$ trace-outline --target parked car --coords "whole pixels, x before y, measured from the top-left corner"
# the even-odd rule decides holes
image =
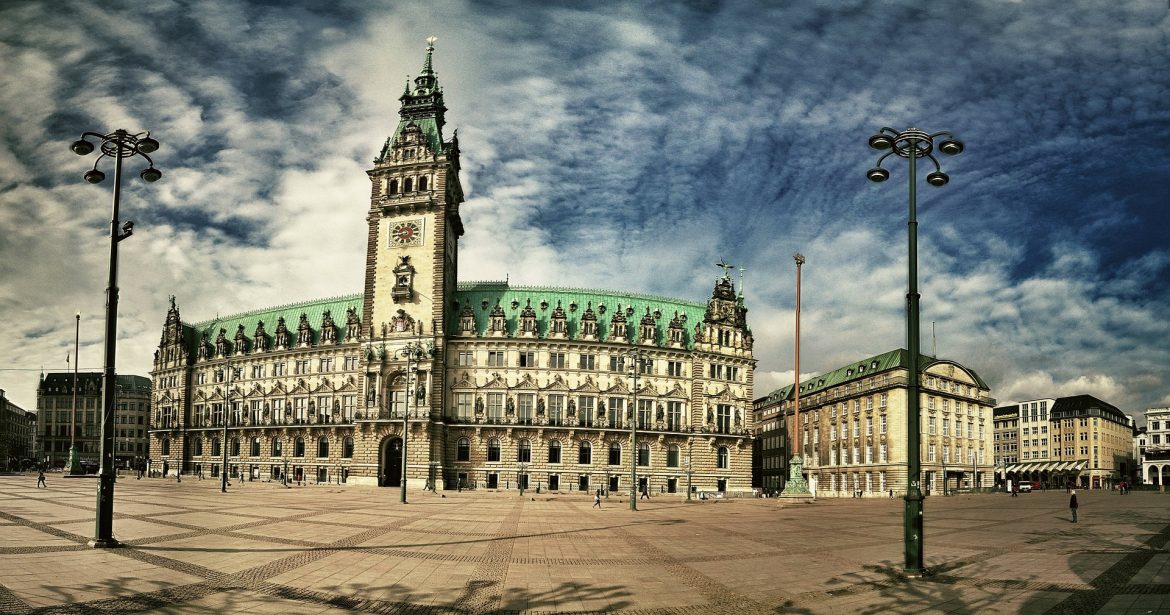
[[[1032,492],[1033,486],[1032,482],[1028,481],[1021,481],[1018,486],[1019,492],[1024,493]]]

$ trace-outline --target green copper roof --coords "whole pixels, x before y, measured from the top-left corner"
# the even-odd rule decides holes
[[[362,294],[353,294],[262,309],[185,325],[189,334],[185,336],[189,351],[197,355],[199,343],[204,332],[210,344],[214,345],[220,330],[224,329],[229,345],[234,340],[238,326],[243,324],[245,336],[251,341],[258,323],[262,321],[271,345],[276,332],[278,319],[283,317],[294,345],[301,314],[305,314],[312,329],[314,345],[319,343],[324,312],[329,311],[337,329],[337,340],[343,340],[347,333],[347,309],[354,309],[360,319],[362,315]]]
[[[72,395],[74,376],[74,372],[51,372],[44,375],[39,385],[38,390],[41,395]],[[152,387],[150,378],[136,375],[115,375],[115,383],[120,392],[127,395],[148,395]],[[103,372],[79,372],[77,375],[78,391],[80,395],[95,395],[100,394],[104,376]]]
[[[909,352],[902,348],[854,362],[826,373],[811,377],[801,382],[801,395],[814,394],[847,382],[871,376],[874,374],[898,368],[908,369]],[[763,403],[770,404],[793,397],[793,385],[788,385],[770,393],[763,399]],[[919,354],[919,370],[923,371],[930,365],[944,360]],[[988,385],[972,369],[964,368],[974,379],[980,388],[989,389]]]
[[[564,310],[570,339],[577,339],[582,315],[591,306],[597,318],[598,339],[605,342],[609,337],[609,325],[618,307],[625,313],[631,343],[639,342],[640,323],[648,309],[652,316],[656,313],[656,342],[664,346],[669,325],[676,313],[686,316],[683,324],[685,344],[688,349],[693,348],[693,335],[695,324],[703,321],[707,304],[663,297],[602,290],[552,287],[525,287],[511,286],[505,282],[470,282],[459,284],[448,318],[448,335],[458,335],[459,315],[467,305],[475,312],[477,333],[483,335],[489,325],[489,314],[498,302],[506,316],[508,336],[514,336],[518,328],[521,311],[530,304],[535,312],[539,337],[545,338],[549,327],[549,319],[559,303]]]

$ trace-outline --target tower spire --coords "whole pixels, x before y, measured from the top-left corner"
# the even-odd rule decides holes
[[[422,74],[430,76],[434,74],[432,66],[432,54],[434,50],[434,44],[437,40],[437,37],[432,35],[426,39],[427,45],[426,54],[422,71]]]

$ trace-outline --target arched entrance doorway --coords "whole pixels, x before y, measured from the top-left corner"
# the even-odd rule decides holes
[[[379,486],[400,487],[402,478],[402,446],[403,442],[401,438],[396,437],[387,440],[384,445],[382,453],[381,474]]]

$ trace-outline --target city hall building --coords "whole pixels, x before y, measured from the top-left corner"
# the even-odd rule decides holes
[[[458,139],[443,139],[445,108],[428,47],[422,72],[402,95],[398,125],[367,172],[370,186],[364,290],[358,294],[267,308],[199,323],[185,323],[173,297],[152,368],[152,468],[156,470],[219,476],[226,451],[229,476],[400,487],[403,474],[410,488],[542,488],[554,491],[630,490],[631,462],[637,462],[638,488],[652,494],[709,491],[733,494],[751,492],[753,342],[742,298],[725,265],[704,302],[598,290],[514,286],[504,282],[460,282],[457,276],[459,238],[464,234]]]

